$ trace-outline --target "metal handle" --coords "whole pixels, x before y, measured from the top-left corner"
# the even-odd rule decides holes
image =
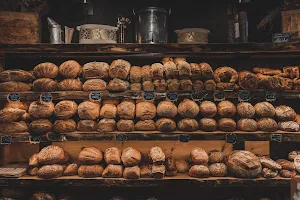
[[[171,15],[171,8],[169,8],[169,10],[168,14]]]
[[[136,15],[135,10],[133,7],[133,14]]]

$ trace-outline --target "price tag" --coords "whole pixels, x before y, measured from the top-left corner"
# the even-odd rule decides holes
[[[282,141],[282,135],[280,134],[271,134],[271,141],[280,142]]]
[[[237,142],[237,137],[235,133],[228,133],[230,134],[226,134],[226,141],[227,143],[236,144]]]
[[[144,92],[143,96],[144,100],[150,100],[148,101],[153,100],[155,99],[155,95],[154,92]]]
[[[213,95],[214,99],[214,101],[224,101],[225,99],[225,92],[223,91],[214,91]]]
[[[15,102],[20,101],[20,97],[18,93],[11,93],[7,95],[7,100],[10,102]]]
[[[294,159],[294,164],[296,169],[299,174],[300,172],[300,155],[297,155]]]
[[[52,101],[52,97],[51,93],[41,93],[40,98],[41,101],[46,102],[51,102]]]
[[[46,133],[46,137],[48,141],[64,141],[63,138],[63,137],[65,137],[60,134],[52,132],[48,132],[50,133]]]
[[[178,93],[167,93],[167,99],[173,102],[176,102],[178,99]]]
[[[122,141],[123,142],[127,140],[127,135],[123,133],[120,133],[116,135],[116,140],[118,141]]]
[[[189,142],[190,138],[190,136],[188,135],[179,135],[179,141],[185,143]]]
[[[32,144],[39,144],[41,141],[41,136],[29,136],[29,142]]]
[[[272,102],[276,100],[276,92],[273,92],[267,91],[265,95],[266,102],[267,101]]]
[[[91,92],[89,96],[89,99],[92,101],[101,101],[101,98],[102,96],[100,92]]]
[[[192,100],[197,101],[195,102],[200,102],[209,94],[207,93],[202,91],[198,91],[196,92],[192,92],[191,95]]]
[[[12,136],[8,135],[9,136],[1,136],[1,144],[3,145],[7,145],[11,144]]]
[[[241,102],[246,102],[250,100],[251,99],[251,95],[249,91],[239,91],[238,94],[238,101]]]

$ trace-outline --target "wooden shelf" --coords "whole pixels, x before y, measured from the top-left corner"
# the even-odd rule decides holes
[[[173,177],[166,177],[163,179],[144,179],[130,180],[122,178],[82,178],[78,176],[71,176],[61,177],[56,179],[48,180],[40,179],[36,177],[25,176],[20,178],[12,178],[10,179],[0,178],[0,187],[43,187],[51,186],[62,187],[72,186],[99,187],[149,187],[168,186],[174,184],[179,184],[194,185],[202,187],[234,187],[238,186],[249,187],[290,187],[290,179],[282,178],[267,179],[263,178],[251,179],[243,179],[228,177],[220,178],[216,177],[202,178],[194,178],[184,174],[179,174]]]

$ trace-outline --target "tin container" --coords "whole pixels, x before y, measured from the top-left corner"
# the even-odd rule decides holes
[[[210,32],[209,30],[200,28],[185,28],[187,29],[177,30],[175,32],[177,35],[177,42],[180,43],[184,44],[185,43],[190,44],[188,43],[199,44],[204,44],[208,43],[208,35]]]
[[[86,44],[108,43],[117,43],[117,34],[118,28],[113,26],[104,25],[92,24],[83,24],[85,25],[77,26],[77,30],[79,31],[79,43]]]

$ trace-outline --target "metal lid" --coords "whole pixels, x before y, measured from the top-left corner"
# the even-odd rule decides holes
[[[137,11],[137,13],[148,12],[162,12],[167,13],[167,10],[163,8],[157,7],[146,7],[148,8],[144,8]]]

